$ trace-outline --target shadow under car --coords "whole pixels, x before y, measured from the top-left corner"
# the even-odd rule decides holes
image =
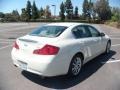
[[[75,77],[69,78],[64,75],[65,76],[61,76],[49,77],[41,78],[41,76],[37,75],[31,73],[26,71],[22,71],[22,75],[28,79],[29,80],[35,83],[43,86],[48,88],[57,89],[66,89],[74,86],[87,79],[88,78],[98,70],[105,64],[101,62],[107,62],[111,57],[112,59],[112,56],[116,54],[116,52],[111,50],[109,54],[105,55],[107,54],[103,54],[97,57],[89,62],[83,66],[83,67],[80,74],[79,75]]]

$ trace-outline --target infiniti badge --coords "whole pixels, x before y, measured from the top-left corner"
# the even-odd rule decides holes
[[[26,47],[29,45],[25,44],[23,45]]]

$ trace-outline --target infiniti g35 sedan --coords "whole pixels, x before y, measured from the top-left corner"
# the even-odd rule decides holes
[[[22,37],[16,39],[15,44],[14,42],[13,48],[11,54],[14,65],[22,69],[23,70],[42,76],[50,77],[52,76],[65,75],[67,74],[71,76],[77,76],[80,72],[83,65],[97,56],[103,53],[109,53],[111,45],[111,41],[109,37],[100,30],[97,30],[93,25],[78,23],[54,23],[46,25],[40,27],[32,32]]]

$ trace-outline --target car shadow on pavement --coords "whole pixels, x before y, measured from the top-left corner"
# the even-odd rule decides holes
[[[107,55],[103,54],[97,57],[91,61],[84,65],[84,66],[81,71],[80,75],[76,77],[69,78],[65,76],[61,76],[51,77],[47,78],[49,77],[41,78],[41,76],[37,75],[24,71],[22,71],[22,75],[24,76],[29,80],[39,85],[43,86],[47,88],[58,89],[66,89],[74,86],[80,83],[88,78],[102,67],[105,63],[101,63],[103,62],[107,62],[110,58],[113,58],[111,57],[117,53],[114,51],[109,51],[111,52]]]

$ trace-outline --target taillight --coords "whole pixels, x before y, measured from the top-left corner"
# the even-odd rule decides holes
[[[14,48],[19,49],[19,47],[16,41],[13,46]]]
[[[54,46],[50,45],[45,45],[43,48],[34,50],[33,54],[44,55],[56,55],[58,52],[59,51],[59,47]]]

